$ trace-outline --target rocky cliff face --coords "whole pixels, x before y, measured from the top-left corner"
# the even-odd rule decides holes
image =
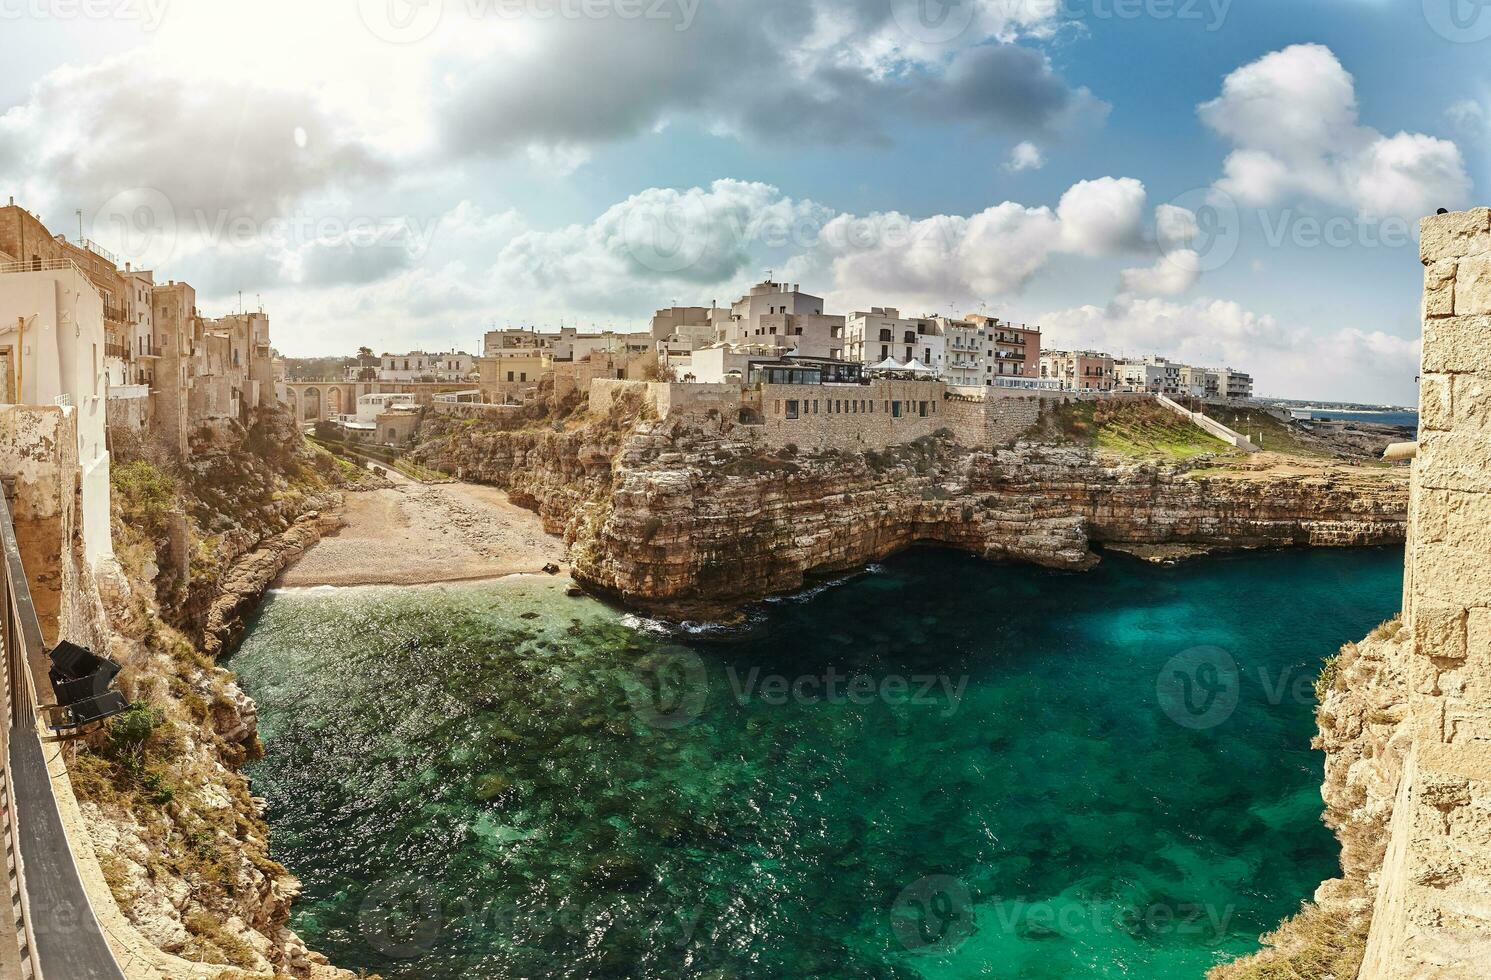
[[[124,666],[118,684],[134,706],[77,747],[68,769],[102,878],[145,953],[166,976],[179,972],[180,961],[216,965],[200,976],[350,977],[308,950],[287,925],[298,882],[269,856],[267,823],[239,767],[259,754],[255,706],[214,659],[241,631],[241,620],[281,568],[329,525],[320,515],[338,503],[341,469],[331,458],[308,451],[287,419],[268,415],[230,445],[203,446],[186,467],[127,448],[114,467],[115,544],[120,566],[98,584],[104,649]]]
[[[1023,443],[1007,449],[972,451],[935,436],[882,452],[800,455],[790,450],[766,453],[726,420],[654,420],[613,412],[611,417],[562,430],[492,431],[472,422],[437,422],[419,453],[422,462],[472,480],[502,485],[567,539],[576,578],[638,606],[676,615],[713,615],[753,598],[797,588],[811,575],[851,568],[921,541],[956,547],[990,558],[1016,559],[1077,570],[1095,564],[1094,544],[1167,552],[1292,545],[1364,545],[1402,541],[1407,498],[1401,473],[1363,469],[1332,477],[1319,468],[1209,473],[1201,460],[1185,464],[1141,462],[1065,446]]]

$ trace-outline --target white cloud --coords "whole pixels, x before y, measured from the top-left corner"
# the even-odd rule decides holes
[[[1151,267],[1125,269],[1121,274],[1122,289],[1126,292],[1149,295],[1176,295],[1189,289],[1197,280],[1200,270],[1200,259],[1197,253],[1189,249],[1181,249],[1162,255]]]
[[[1447,118],[1457,131],[1472,139],[1478,139],[1484,136],[1490,122],[1486,106],[1478,100],[1468,98],[1457,101],[1447,108],[1445,112]]]
[[[1067,250],[1088,255],[1110,254],[1137,247],[1141,242],[1145,191],[1144,185],[1136,179],[1105,177],[1094,180],[1079,181],[1064,193],[1057,208],[1062,230],[1063,241]]]
[[[1009,160],[1005,165],[1005,169],[1015,173],[1027,170],[1039,170],[1044,166],[1045,161],[1041,151],[1036,145],[1028,141],[1024,141],[1017,144],[1012,150]]]
[[[1463,204],[1471,187],[1460,151],[1453,142],[1421,134],[1399,133],[1391,138],[1359,123],[1354,81],[1328,47],[1302,43],[1272,53],[1227,75],[1220,96],[1198,107],[1202,121],[1234,144],[1217,186],[1246,205],[1272,206],[1296,196],[1351,208],[1364,218],[1401,217],[1414,220],[1438,208]]]
[[[266,218],[284,212],[294,200],[331,185],[384,175],[386,166],[311,95],[247,82],[231,83],[213,79],[189,79],[161,70],[149,61],[125,56],[109,59],[84,69],[62,68],[39,81],[28,103],[0,114],[0,175],[22,184],[41,174],[46,181],[33,189],[39,203],[80,207],[90,214],[122,190],[150,188],[165,196],[179,214],[199,211]]]

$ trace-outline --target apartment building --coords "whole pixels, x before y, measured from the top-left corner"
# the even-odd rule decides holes
[[[1040,375],[1042,379],[1056,381],[1062,390],[1081,391],[1112,391],[1118,385],[1114,359],[1105,353],[1087,350],[1071,351],[1050,350],[1040,352]]]
[[[946,358],[946,337],[937,318],[902,318],[898,309],[886,307],[873,307],[868,311],[856,312],[846,319],[843,336],[844,340],[843,354],[845,359],[867,365],[879,364],[889,360],[904,364],[915,361],[939,374],[943,371]]]
[[[969,386],[985,384],[986,366],[992,363],[994,347],[986,329],[970,321],[946,317],[934,317],[934,321],[944,340],[944,357],[942,375],[949,385]]]
[[[413,351],[402,354],[384,354],[380,357],[375,380],[390,382],[413,382],[420,381],[451,382],[469,380],[477,371],[477,359],[468,353],[456,351],[439,353]]]
[[[985,363],[985,385],[992,384],[997,378],[1020,378],[1039,380],[1040,373],[1041,329],[1024,324],[1017,324],[982,314],[968,314],[963,318],[986,332],[992,354]]]
[[[1250,374],[1230,368],[1224,368],[1213,372],[1217,377],[1219,393],[1227,399],[1248,399],[1252,397],[1254,382]]]
[[[795,352],[801,356],[841,359],[845,357],[845,317],[823,314],[823,298],[802,292],[798,286],[768,280],[753,286],[749,293],[732,304],[729,321],[724,324],[722,340],[736,345],[771,345],[784,353]]]
[[[487,332],[484,336],[482,356],[494,356],[500,351],[519,349],[529,349],[546,348],[552,346],[553,335],[539,333],[534,327],[525,328],[507,328]]]
[[[1207,368],[1181,364],[1179,374],[1179,387],[1182,394],[1196,398],[1213,398],[1218,396],[1220,392],[1219,376],[1217,372]]]

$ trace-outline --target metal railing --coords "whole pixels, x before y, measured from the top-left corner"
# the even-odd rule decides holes
[[[76,262],[69,258],[56,259],[20,261],[4,263],[0,263],[0,274],[48,271],[64,271],[70,269],[81,275],[86,275]]]
[[[11,518],[9,504],[0,493],[0,565],[0,608],[3,612],[4,669],[0,671],[0,699],[5,705],[5,724],[0,730],[4,804],[0,809],[0,838],[5,849],[13,927],[0,928],[0,969],[4,975],[33,980],[69,980],[74,977],[125,980],[92,909],[73,858],[52,785],[36,715],[37,701],[31,663],[46,656],[45,646]]]

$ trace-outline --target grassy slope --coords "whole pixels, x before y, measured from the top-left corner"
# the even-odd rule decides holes
[[[1256,444],[1261,440],[1262,449],[1281,454],[1319,459],[1333,458],[1333,454],[1319,445],[1302,440],[1291,426],[1265,411],[1254,409],[1236,409],[1211,406],[1206,410],[1212,418],[1252,439]]]
[[[1043,420],[1038,438],[1077,444],[1135,458],[1159,458],[1173,461],[1186,460],[1209,454],[1219,455],[1236,454],[1236,450],[1206,433],[1192,423],[1154,404],[1138,403],[1079,402],[1062,405]]]

